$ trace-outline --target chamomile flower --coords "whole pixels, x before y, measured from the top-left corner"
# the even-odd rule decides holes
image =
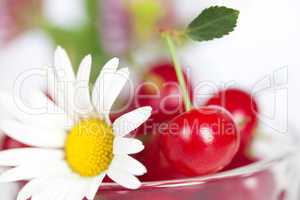
[[[55,53],[55,61],[52,76],[49,76],[49,95],[52,100],[42,93],[37,91],[30,93],[30,103],[46,101],[49,108],[53,109],[57,113],[42,113],[38,115],[27,114],[9,105],[11,101],[0,99],[1,105],[6,104],[14,115],[14,119],[1,122],[0,127],[9,137],[32,147],[28,148],[13,149],[0,152],[0,167],[12,167],[0,175],[0,182],[11,182],[23,180],[29,181],[18,194],[18,200],[37,199],[61,199],[80,200],[84,198],[94,199],[100,185],[106,175],[119,184],[127,188],[134,189],[139,188],[142,183],[135,177],[147,173],[144,165],[130,156],[143,150],[144,146],[139,140],[125,137],[149,118],[151,114],[151,107],[142,107],[121,116],[112,123],[109,118],[109,112],[114,102],[127,81],[129,73],[127,68],[118,69],[118,59],[114,58],[104,66],[96,82],[91,95],[88,85],[91,68],[91,56],[85,57],[81,63],[76,76],[65,51],[59,47]]]

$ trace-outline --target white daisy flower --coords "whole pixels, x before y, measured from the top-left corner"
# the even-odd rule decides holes
[[[147,120],[151,114],[151,107],[142,107],[121,116],[112,123],[109,118],[109,111],[117,97],[127,81],[129,74],[127,67],[117,70],[119,62],[117,58],[110,60],[103,68],[94,86],[91,98],[88,84],[91,67],[91,56],[86,56],[81,63],[77,75],[73,71],[70,61],[66,53],[62,48],[58,48],[55,53],[55,61],[51,85],[49,92],[54,101],[49,100],[43,93],[31,93],[31,103],[46,101],[49,108],[59,111],[59,114],[48,113],[37,115],[27,115],[10,106],[15,116],[14,120],[8,120],[1,122],[0,127],[8,136],[20,142],[35,147],[31,148],[12,149],[0,152],[0,166],[7,167],[13,167],[0,175],[0,182],[11,182],[23,180],[29,181],[18,194],[18,200],[26,200],[30,197],[35,200],[44,199],[61,199],[80,200],[84,198],[94,199],[100,185],[106,175],[119,184],[130,189],[137,189],[142,183],[135,177],[147,173],[144,165],[130,156],[143,150],[144,146],[139,140],[124,137]],[[9,104],[12,102],[2,99],[1,104]],[[59,76],[60,72],[64,72],[64,77]],[[69,87],[58,87],[61,85]]]

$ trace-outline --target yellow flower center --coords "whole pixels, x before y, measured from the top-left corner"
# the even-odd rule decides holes
[[[109,166],[113,158],[113,144],[114,136],[112,128],[105,122],[99,119],[94,118],[81,121],[72,128],[67,138],[65,148],[66,160],[72,170],[80,175],[84,177],[91,177],[96,176],[108,169]]]

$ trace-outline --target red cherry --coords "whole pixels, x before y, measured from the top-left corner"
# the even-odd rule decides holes
[[[147,106],[151,106],[153,110],[152,115],[150,121],[157,122],[162,122],[170,120],[184,111],[184,103],[181,92],[178,82],[177,78],[176,73],[172,64],[168,62],[163,62],[152,66],[149,71],[146,72],[143,77],[143,81],[137,88],[137,92],[134,101],[135,107]],[[190,95],[192,91],[191,85],[185,73],[184,74]]]
[[[245,154],[237,154],[228,166],[227,166],[222,170],[225,171],[235,169],[241,167],[243,167],[254,163],[258,161],[258,159],[254,158],[251,157]]]
[[[7,136],[6,135],[3,139],[3,142],[2,149],[6,150],[7,149],[22,148],[28,147],[28,146],[17,141]]]
[[[163,153],[172,166],[185,175],[190,176],[203,175],[216,172],[222,169],[229,164],[235,155],[239,147],[240,139],[240,135],[230,114],[226,110],[216,106],[209,106],[197,109],[193,109],[178,116],[169,122],[168,126],[165,130],[161,137],[161,147]]]
[[[151,133],[147,135],[138,138],[144,141],[145,149],[141,152],[133,156],[139,161],[144,164],[147,169],[147,173],[143,176],[139,177],[141,181],[154,181],[169,180],[179,178],[184,178],[178,171],[174,170],[174,169],[165,158],[161,151],[159,143],[160,143],[160,136],[156,133]]]
[[[237,124],[241,134],[241,143],[239,153],[244,153],[248,148],[251,142],[253,137],[254,131],[257,125],[257,114],[259,109],[255,100],[250,94],[244,91],[237,89],[230,89],[224,90],[219,92],[206,103],[206,105],[218,105],[223,107],[229,111],[233,116]]]

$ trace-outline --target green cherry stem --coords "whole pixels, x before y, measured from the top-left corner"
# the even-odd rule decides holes
[[[188,111],[190,110],[192,106],[191,101],[189,94],[184,77],[183,72],[178,59],[175,46],[172,37],[169,32],[165,32],[163,33],[162,33],[165,40],[168,48],[170,52],[174,66],[181,90],[184,98],[184,102],[186,111]]]

